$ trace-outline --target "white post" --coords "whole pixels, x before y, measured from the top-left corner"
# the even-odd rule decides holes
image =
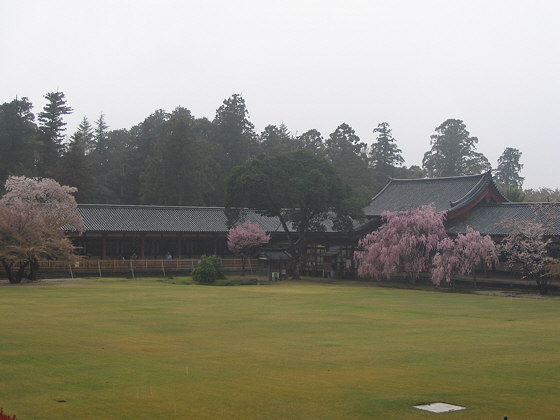
[[[164,265],[164,261],[162,260],[161,264],[162,264],[163,277],[165,278],[166,277]]]
[[[133,266],[132,259],[130,262],[130,266],[132,274],[132,278],[135,278]]]
[[[99,276],[101,279],[102,275],[100,264],[100,262],[98,259],[98,266]]]
[[[74,279],[72,270],[71,265],[72,264],[69,264],[70,274],[71,274],[71,278]]]

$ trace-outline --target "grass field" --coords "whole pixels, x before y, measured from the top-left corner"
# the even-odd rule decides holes
[[[310,419],[372,418],[385,419],[521,419],[560,419],[560,299],[525,298],[393,289],[362,283],[280,282],[272,285],[219,287],[164,283],[153,280],[88,279],[36,286],[0,286],[0,408],[19,419],[167,419],[171,418]],[[443,401],[468,407],[465,411],[433,415],[413,408],[414,404]]]

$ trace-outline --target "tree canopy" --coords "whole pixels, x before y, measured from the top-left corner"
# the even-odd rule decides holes
[[[390,125],[386,122],[382,122],[373,130],[373,134],[377,134],[376,140],[372,145],[370,151],[370,161],[373,167],[379,172],[384,175],[390,175],[390,170],[395,167],[401,166],[404,162],[401,149],[397,148],[396,141],[393,137]]]
[[[300,134],[292,132],[284,123],[268,125],[257,135],[244,99],[240,94],[234,94],[224,100],[211,120],[194,116],[187,108],[180,106],[170,111],[157,109],[137,124],[128,128],[111,129],[104,113],[91,120],[84,116],[76,130],[67,134],[65,117],[73,111],[62,91],[45,94],[46,103],[36,120],[30,102],[24,97],[0,105],[0,186],[10,176],[31,176],[52,178],[61,183],[78,187],[77,200],[82,203],[148,204],[224,206],[225,201],[225,180],[236,165],[241,165],[262,152],[269,157],[298,150],[306,150],[320,157],[326,157],[340,175],[342,183],[352,186],[354,197],[364,206],[385,184],[388,176],[403,179],[476,173],[489,168],[487,160],[473,149],[477,139],[470,136],[461,120],[446,120],[432,137],[432,148],[424,157],[424,168],[405,165],[388,121],[379,123],[373,131],[374,139],[361,139],[349,123],[341,123],[327,136],[312,128]],[[554,200],[557,194],[537,190],[524,192],[502,189],[509,198],[517,200]],[[365,141],[372,141],[371,148]]]
[[[431,135],[431,149],[424,154],[423,163],[423,167],[428,171],[431,176],[442,177],[478,174],[491,169],[489,162],[483,154],[476,151],[476,145],[479,139],[470,135],[463,121],[456,119],[448,119],[435,129],[435,134]]]
[[[260,155],[245,164],[235,168],[226,182],[226,212],[232,224],[241,218],[243,208],[254,209],[264,215],[278,218],[290,242],[290,247],[294,260],[294,277],[299,277],[299,263],[307,242],[309,233],[326,230],[326,222],[331,222],[336,230],[349,230],[352,226],[352,218],[360,218],[361,210],[352,201],[349,187],[345,186],[331,164],[325,159],[305,150],[301,150],[273,156]],[[291,235],[291,231],[295,232],[296,238]]]
[[[498,160],[498,166],[495,173],[495,178],[498,183],[506,187],[518,189],[521,189],[524,181],[524,177],[521,177],[520,173],[523,167],[520,161],[522,153],[516,148],[507,147]]]
[[[35,171],[35,159],[38,153],[38,137],[39,131],[34,122],[34,116],[32,112],[32,105],[27,98],[23,97],[4,104],[0,105],[0,183],[6,180],[9,175],[33,175]]]
[[[43,258],[59,258],[71,261],[73,257],[73,245],[65,233],[65,229],[72,229],[80,232],[84,230],[83,221],[76,211],[77,203],[72,195],[77,189],[70,187],[62,186],[52,179],[36,179],[21,177],[9,177],[5,185],[6,193],[0,200],[0,259],[6,271],[9,280],[13,283],[21,282],[22,278],[26,276],[31,280],[35,280],[38,269],[38,259]]]

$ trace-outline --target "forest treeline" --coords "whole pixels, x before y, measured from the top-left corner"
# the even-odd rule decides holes
[[[9,175],[53,178],[62,184],[78,187],[76,198],[79,203],[107,203],[130,204],[220,206],[224,204],[225,180],[233,168],[260,154],[272,156],[296,150],[309,150],[331,162],[345,183],[352,187],[355,197],[365,204],[387,181],[388,177],[410,178],[475,174],[491,169],[488,160],[476,150],[477,137],[471,137],[462,120],[449,119],[437,127],[431,138],[431,149],[425,153],[422,166],[406,166],[388,122],[381,122],[373,129],[374,143],[368,147],[348,124],[342,122],[332,133],[325,135],[314,129],[294,136],[285,125],[269,125],[260,133],[256,132],[242,95],[235,94],[223,101],[212,120],[195,117],[187,108],[178,107],[171,111],[157,110],[130,129],[111,130],[103,113],[92,123],[85,116],[74,133],[66,135],[64,117],[73,112],[62,91],[45,94],[46,104],[35,118],[32,104],[24,97],[0,104],[0,180],[2,184]],[[517,149],[507,148],[498,162],[496,178],[512,198],[519,201],[530,196],[531,191],[521,191],[523,179],[519,174],[522,166],[519,162],[521,154]],[[543,190],[534,192],[555,196],[559,190]],[[536,201],[547,201],[547,196],[542,196]]]

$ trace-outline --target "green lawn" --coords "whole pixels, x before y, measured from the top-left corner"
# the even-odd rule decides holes
[[[409,419],[449,418],[465,419],[560,419],[560,299],[517,298],[385,288],[363,283],[280,282],[274,285],[219,287],[164,283],[153,280],[91,279],[49,285],[0,287],[0,408],[19,419],[153,419],[157,418],[324,419],[356,418]],[[411,408],[413,404],[444,401],[469,407],[466,411],[434,415]]]

